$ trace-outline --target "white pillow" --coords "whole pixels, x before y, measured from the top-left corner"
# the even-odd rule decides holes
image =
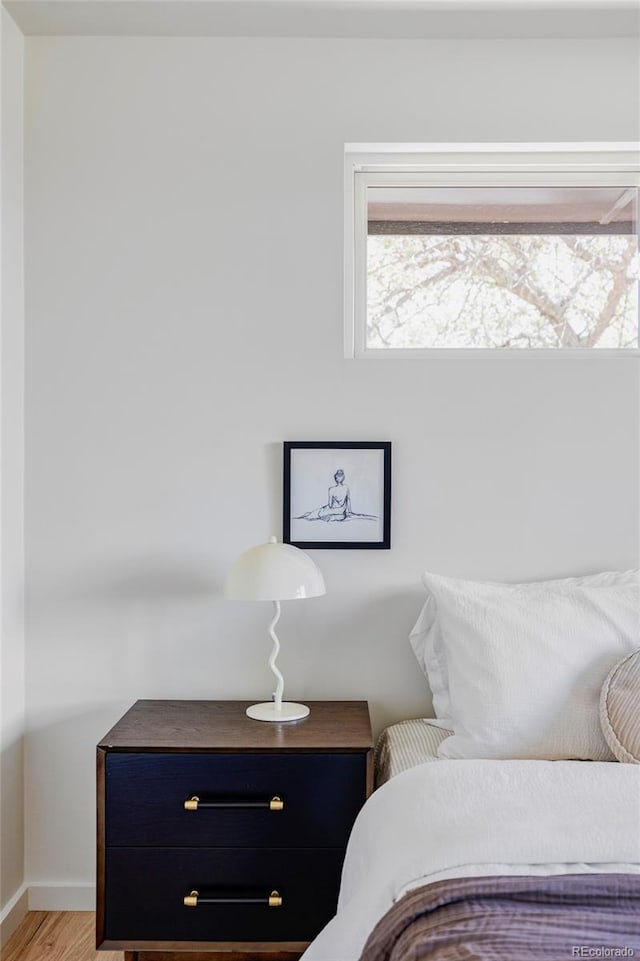
[[[432,694],[433,713],[444,728],[452,728],[448,682],[443,640],[441,634],[435,597],[429,595],[412,630],[409,639],[416,657],[428,681]]]
[[[455,580],[428,573],[422,576],[435,608],[422,620],[423,646],[416,645],[415,628],[411,643],[420,649],[430,683],[434,677],[442,713],[449,709],[453,735],[441,743],[438,754],[449,759],[467,757],[613,760],[599,724],[599,694],[604,680],[615,662],[638,647],[640,632],[640,579],[637,570],[526,584],[504,584]]]

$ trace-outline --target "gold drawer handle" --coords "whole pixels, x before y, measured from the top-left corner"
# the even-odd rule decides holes
[[[199,797],[194,795],[189,799],[184,801],[184,809],[187,811],[197,811],[200,809],[260,809],[267,808],[271,811],[282,811],[284,808],[284,802],[278,795],[274,796],[268,801],[202,801]]]
[[[267,898],[263,897],[259,898],[251,897],[200,897],[198,890],[192,890],[189,895],[185,896],[183,900],[184,907],[195,908],[201,905],[247,904],[255,904],[266,905],[270,908],[277,908],[282,906],[283,900],[278,891],[274,889]]]

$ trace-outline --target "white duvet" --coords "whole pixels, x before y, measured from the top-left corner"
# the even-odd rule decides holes
[[[377,921],[407,889],[445,878],[502,874],[551,874],[614,871],[640,873],[640,765],[588,761],[444,760],[410,769],[390,780],[372,795],[356,820],[346,854],[337,914],[306,951],[301,961],[356,961]]]

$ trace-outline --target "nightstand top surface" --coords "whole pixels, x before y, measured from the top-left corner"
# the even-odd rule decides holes
[[[138,700],[98,744],[98,748],[125,751],[139,750],[160,751],[270,752],[355,751],[370,750],[373,744],[367,701],[307,701],[312,713],[306,718],[298,721],[277,723],[252,720],[246,716],[245,710],[254,701],[162,700]]]

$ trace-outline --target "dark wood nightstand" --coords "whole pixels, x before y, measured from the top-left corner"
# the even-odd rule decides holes
[[[342,864],[349,834],[356,816],[373,787],[372,738],[367,702],[308,702],[312,713],[300,722],[268,723],[246,718],[247,701],[137,701],[97,747],[98,842],[97,847],[97,948],[125,951],[125,961],[177,961],[181,954],[190,961],[238,961],[259,956],[281,961],[294,961],[335,912]]]

